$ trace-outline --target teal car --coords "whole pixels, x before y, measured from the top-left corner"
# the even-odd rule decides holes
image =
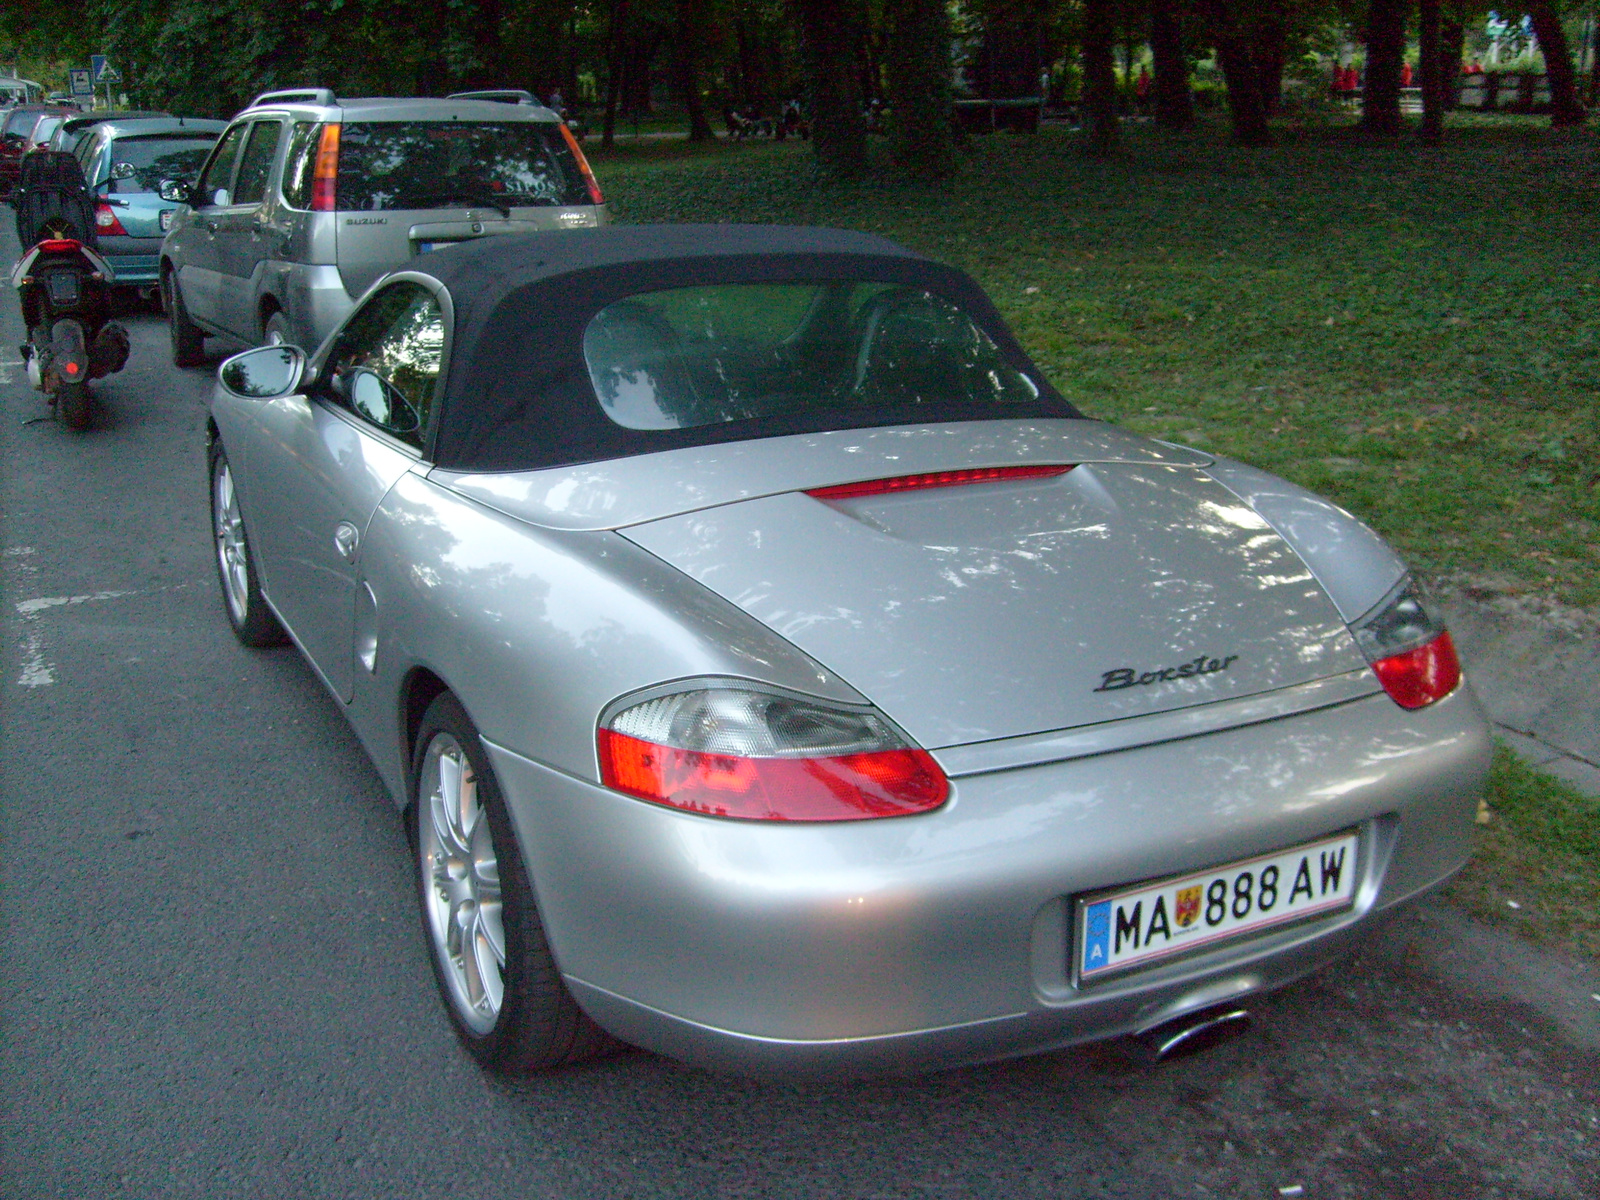
[[[103,122],[77,146],[76,155],[95,199],[99,251],[115,271],[117,284],[144,287],[157,285],[160,245],[178,204],[161,198],[158,191],[163,180],[189,181],[196,178],[218,135],[226,128],[226,122],[191,118],[157,117]]]

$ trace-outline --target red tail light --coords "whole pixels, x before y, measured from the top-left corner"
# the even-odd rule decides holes
[[[576,139],[564,122],[561,126],[561,132],[570,150],[575,158],[592,203],[598,205],[603,203],[602,193],[597,181]]]
[[[1461,672],[1453,641],[1438,616],[1430,610],[1420,586],[1410,577],[1403,578],[1384,601],[1350,628],[1386,692],[1401,708],[1420,709],[1450,694],[1460,682]]]
[[[1072,465],[1032,465],[1006,467],[965,469],[900,476],[807,490],[805,494],[821,500],[838,500],[889,493],[981,483],[1055,477],[1072,470]]]
[[[947,797],[948,785],[936,762],[922,749],[897,749],[834,757],[783,759],[710,754],[659,745],[603,729],[598,733],[603,783],[638,798],[715,816],[794,821],[840,821],[914,814],[939,807]]]
[[[1431,704],[1452,692],[1460,682],[1461,672],[1457,655],[1450,634],[1446,630],[1424,646],[1376,661],[1372,665],[1385,690],[1397,704],[1406,709],[1418,709]]]
[[[81,248],[81,243],[72,239],[45,239],[38,243],[38,249],[45,253],[52,253],[75,252]]]
[[[664,696],[628,706],[603,723],[596,737],[602,784],[643,800],[708,815],[746,819],[819,822],[883,818],[927,812],[944,805],[949,791],[946,776],[928,753],[905,742],[881,716],[866,708],[847,709],[738,686],[712,686]]]
[[[98,233],[110,236],[127,236],[125,229],[108,203],[102,202],[96,204],[95,213],[95,222]]]
[[[323,126],[314,166],[311,211],[322,212],[336,212],[336,194],[341,128],[339,123],[330,123]]]

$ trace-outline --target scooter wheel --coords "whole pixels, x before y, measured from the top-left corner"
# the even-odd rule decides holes
[[[89,427],[91,415],[92,400],[87,383],[59,383],[55,394],[57,410],[63,423],[70,429],[81,431]]]

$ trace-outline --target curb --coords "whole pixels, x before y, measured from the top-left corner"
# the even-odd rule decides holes
[[[1568,607],[1501,582],[1458,576],[1438,581],[1432,590],[1456,642],[1466,673],[1493,721],[1497,737],[1529,764],[1570,784],[1585,795],[1600,798],[1600,616],[1589,610]]]

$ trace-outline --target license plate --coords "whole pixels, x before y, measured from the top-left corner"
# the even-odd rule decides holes
[[[170,228],[175,210],[167,209],[169,210],[162,210],[159,214],[159,227],[162,232],[166,231]]]
[[[1078,898],[1075,925],[1075,968],[1079,983],[1091,982],[1293,922],[1346,909],[1354,903],[1359,835],[1349,831],[1292,848],[1178,877]]]

